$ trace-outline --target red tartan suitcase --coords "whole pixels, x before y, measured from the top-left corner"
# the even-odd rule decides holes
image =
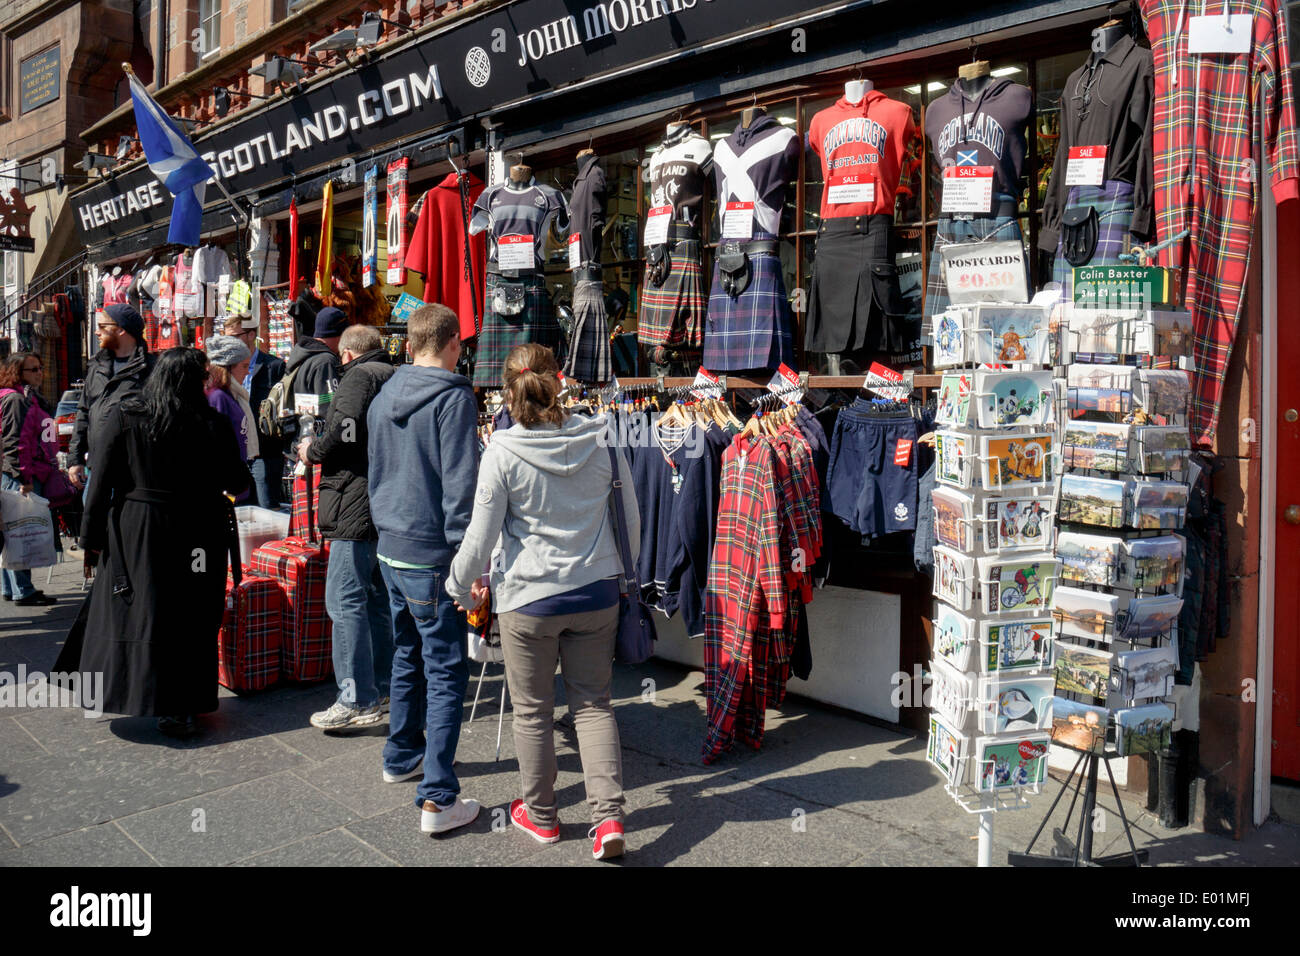
[[[305,466],[307,473],[302,476],[295,476],[292,483],[292,504],[289,527],[287,534],[290,537],[308,538],[317,537],[311,530],[315,527],[311,513],[317,503],[314,499],[314,494],[319,490],[320,464],[310,463]]]
[[[238,586],[227,580],[226,604],[218,644],[219,684],[237,692],[256,691],[273,685],[280,679],[282,638],[284,623],[284,590],[275,579],[259,576],[246,576]]]
[[[288,679],[301,682],[322,681],[332,674],[332,624],[325,608],[325,592],[328,552],[325,542],[314,539],[316,535],[312,481],[314,474],[309,471],[306,482],[306,538],[292,535],[283,540],[264,544],[253,552],[250,563],[251,573],[272,578],[281,585],[285,596],[281,653],[281,673]]]

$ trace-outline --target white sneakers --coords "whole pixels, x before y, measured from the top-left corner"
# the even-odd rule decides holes
[[[472,799],[458,798],[454,804],[442,809],[435,808],[432,800],[425,800],[421,812],[420,828],[422,832],[436,834],[446,832],[472,823],[480,812],[480,804]]]
[[[414,769],[404,774],[393,774],[385,769],[383,771],[383,782],[391,784],[403,782],[423,777],[423,759],[419,762]]]

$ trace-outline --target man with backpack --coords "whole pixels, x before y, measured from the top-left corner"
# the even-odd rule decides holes
[[[273,440],[283,442],[297,438],[296,398],[300,395],[322,395],[332,393],[338,385],[340,365],[338,353],[340,338],[349,323],[346,314],[334,307],[326,307],[317,312],[313,336],[300,338],[291,352],[284,377],[271,387],[266,398],[257,406],[259,433],[266,432]]]
[[[286,364],[283,360],[256,347],[257,343],[258,322],[248,312],[228,317],[224,327],[225,334],[236,337],[250,349],[251,355],[248,371],[242,383],[249,396],[249,405],[256,415],[272,388],[286,375]],[[282,484],[281,479],[284,469],[284,443],[261,428],[259,420],[257,432],[259,454],[250,462],[257,502],[261,507],[276,510],[280,505]]]
[[[395,372],[377,329],[361,325],[348,328],[339,341],[343,370],[327,412],[323,434],[300,443],[299,458],[306,463],[320,464],[319,518],[322,535],[330,544],[324,604],[333,624],[333,666],[340,693],[331,708],[311,715],[312,726],[328,731],[379,723],[388,693],[393,649],[388,592],[380,571],[377,553],[378,535],[371,517],[368,487],[367,411],[383,385]]]

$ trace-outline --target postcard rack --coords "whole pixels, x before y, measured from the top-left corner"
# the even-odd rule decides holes
[[[1056,509],[1056,400],[1051,371],[1051,308],[1032,304],[977,303],[952,307],[928,321],[939,390],[936,419],[936,486],[932,503],[936,535],[934,587],[935,637],[928,758],[944,775],[945,790],[962,809],[979,818],[979,865],[991,865],[994,813],[1026,809],[1046,780],[1049,739],[1045,710],[1031,703],[1025,721],[1005,721],[996,716],[1000,695],[1027,681],[1043,693],[1051,635],[1050,602],[1058,577],[1053,545]]]

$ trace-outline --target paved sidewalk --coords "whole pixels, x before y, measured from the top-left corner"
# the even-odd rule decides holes
[[[387,725],[349,735],[328,736],[308,726],[308,715],[330,704],[334,685],[288,686],[241,698],[224,691],[219,712],[204,718],[205,735],[178,743],[158,734],[151,719],[106,716],[89,720],[77,709],[0,708],[0,865],[437,865],[593,865],[579,758],[572,730],[557,728],[561,843],[544,847],[506,825],[505,808],[519,791],[508,707],[499,761],[494,759],[502,668],[491,666],[476,719],[462,734],[458,767],[464,793],[485,807],[474,825],[437,839],[419,833],[413,783],[382,784],[380,756]],[[770,716],[763,751],[740,750],[710,768],[699,763],[704,707],[701,675],[664,663],[616,670],[616,709],[623,741],[629,852],[622,865],[974,865],[977,820],[956,806],[924,759],[925,741],[797,700]],[[1186,830],[1167,831],[1132,801],[1125,802],[1136,840],[1158,864],[1286,864],[1300,862],[1300,828],[1273,822],[1239,843]],[[61,598],[51,610],[0,606],[0,672],[48,670],[80,600],[80,563],[57,566],[49,592]],[[1028,810],[995,817],[994,863],[1005,864],[1007,849],[1023,850],[1060,784],[1052,782]],[[1122,852],[1127,845],[1107,792],[1107,828],[1094,839],[1097,854]],[[1047,853],[1052,845],[1050,827],[1035,849]]]

